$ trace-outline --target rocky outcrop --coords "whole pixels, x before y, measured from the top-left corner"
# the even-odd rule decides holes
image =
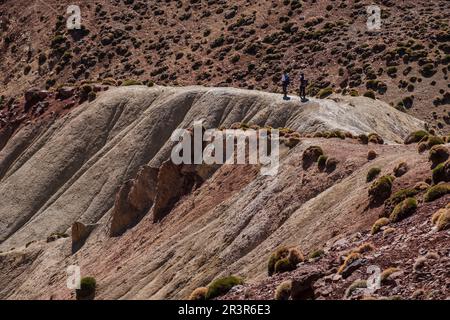
[[[71,228],[72,251],[72,253],[74,253],[80,249],[83,245],[91,233],[97,226],[97,224],[88,224],[86,225],[80,222],[74,222]]]
[[[148,166],[143,166],[138,173],[135,179],[129,180],[122,186],[117,194],[112,214],[112,218],[110,228],[110,236],[116,236],[120,235],[129,228],[138,223],[153,205],[156,194],[156,189],[158,178],[159,169]]]
[[[159,171],[156,195],[154,202],[154,206],[152,209],[152,217],[154,222],[157,222],[164,218],[182,196],[191,192],[200,186],[217,168],[217,166],[199,165],[175,165],[169,160],[164,162]]]

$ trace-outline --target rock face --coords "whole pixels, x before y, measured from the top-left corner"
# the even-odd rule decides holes
[[[71,229],[72,249],[72,253],[74,253],[80,249],[83,245],[91,233],[97,225],[93,224],[89,225],[86,225],[80,222],[74,222]]]
[[[0,251],[0,268],[8,271],[0,276],[0,298],[71,298],[65,286],[65,271],[68,264],[79,263],[85,274],[94,275],[100,286],[96,298],[148,299],[169,298],[185,298],[197,287],[206,285],[215,278],[227,274],[238,274],[251,281],[263,277],[268,255],[281,244],[295,244],[308,250],[339,234],[366,228],[380,213],[375,209],[364,210],[367,202],[366,177],[369,166],[381,166],[389,173],[401,160],[407,162],[411,170],[394,181],[394,190],[402,182],[429,168],[427,155],[419,155],[415,147],[391,143],[422,127],[423,123],[380,102],[363,98],[331,97],[336,100],[283,101],[281,95],[235,89],[191,87],[187,88],[172,88],[135,86],[112,89],[101,93],[95,102],[81,106],[50,125],[36,130],[26,127],[15,134],[0,152]],[[356,140],[305,138],[281,155],[279,174],[273,177],[260,175],[259,167],[247,165],[223,165],[219,167],[175,165],[167,161],[174,144],[169,138],[176,128],[190,128],[195,120],[202,120],[205,128],[229,127],[236,122],[275,127],[289,127],[302,133],[338,129],[359,133],[377,132],[390,144],[370,146],[379,156],[369,163],[367,159],[367,147]],[[310,146],[320,146],[325,155],[333,155],[337,165],[333,172],[321,172],[315,164],[303,170],[302,155]],[[75,225],[73,238],[74,244],[85,243],[71,256],[71,239],[62,239],[46,244],[45,240],[50,234],[69,230],[74,222],[84,222]],[[26,257],[19,273],[14,267],[18,263],[11,255]],[[99,224],[88,237],[84,226]]]
[[[111,236],[117,236],[122,234],[125,230],[139,222],[139,221],[148,211],[153,205],[156,194],[156,185],[157,185],[159,169],[148,166],[143,166],[138,173],[136,178],[128,181],[122,186],[117,194],[112,214],[112,219],[110,229]]]
[[[88,223],[96,223],[113,207],[116,192],[125,181],[134,178],[140,167],[147,164],[156,168],[168,159],[173,144],[169,139],[175,128],[189,128],[195,120],[204,120],[203,125],[207,128],[228,127],[237,122],[245,122],[262,126],[287,127],[306,133],[326,130],[341,129],[356,133],[378,132],[387,142],[402,141],[407,134],[422,127],[422,122],[392,108],[383,102],[361,97],[338,97],[326,100],[313,99],[303,104],[296,100],[284,101],[282,95],[228,88],[215,89],[199,87],[175,88],[132,86],[112,89],[101,93],[99,98],[93,103],[79,107],[63,118],[39,130],[22,130],[13,136],[0,152],[0,167],[4,175],[0,182],[0,190],[3,202],[0,214],[0,249],[6,249],[24,244],[31,238],[39,239],[64,228],[68,230],[73,222],[82,216]]]

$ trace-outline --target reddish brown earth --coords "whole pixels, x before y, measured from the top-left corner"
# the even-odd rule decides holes
[[[450,7],[445,0],[427,0],[377,1],[382,11],[382,29],[376,32],[367,31],[366,5],[372,5],[374,1],[269,1],[225,1],[221,0],[163,1],[156,3],[139,0],[77,1],[81,9],[83,30],[71,33],[65,29],[66,8],[72,2],[51,0],[15,1],[2,0],[0,4],[0,51],[2,58],[0,65],[0,95],[4,95],[3,104],[16,105],[11,98],[17,98],[29,87],[55,88],[64,84],[79,84],[84,81],[117,82],[133,79],[148,83],[181,86],[196,84],[211,86],[228,86],[279,92],[282,69],[289,69],[294,82],[292,93],[297,91],[299,73],[304,71],[310,82],[309,95],[315,95],[322,88],[330,87],[339,92],[354,89],[362,95],[379,80],[382,85],[374,89],[378,98],[396,106],[403,101],[404,107],[399,108],[428,122],[435,128],[446,131],[450,120],[448,107],[450,100],[448,73],[450,57],[448,16]],[[429,65],[429,74],[420,70]],[[390,67],[396,67],[396,72],[387,72]]]
[[[422,129],[423,123],[403,113],[410,114],[430,124],[425,129],[446,139],[441,141],[448,153],[447,133],[450,122],[450,87],[449,1],[440,0],[375,1],[382,8],[382,30],[368,33],[365,7],[373,1],[344,1],[194,0],[149,2],[141,0],[80,1],[83,29],[75,32],[65,29],[66,8],[70,1],[0,0],[0,229],[0,299],[75,299],[74,291],[66,287],[68,265],[81,266],[82,274],[97,279],[96,299],[186,299],[195,288],[208,286],[214,279],[233,274],[243,278],[246,284],[234,288],[222,299],[273,299],[276,288],[285,280],[293,280],[299,296],[320,299],[402,298],[449,299],[449,230],[438,231],[431,225],[431,216],[450,202],[449,194],[429,203],[423,201],[425,189],[417,194],[418,208],[410,218],[388,225],[395,229],[388,235],[369,233],[372,225],[387,208],[383,202],[375,206],[369,205],[367,174],[372,167],[380,167],[382,175],[392,174],[398,163],[407,162],[408,173],[393,180],[393,193],[432,179],[428,151],[419,154],[417,144],[405,145],[400,143],[410,131]],[[276,177],[261,176],[258,166],[176,166],[168,161],[171,148],[170,135],[177,127],[189,127],[198,116],[207,120],[208,127],[274,126],[290,132],[283,139],[280,172]],[[325,255],[302,263],[293,271],[267,277],[267,258],[281,246],[296,246],[306,255],[323,248]],[[280,92],[281,73],[286,68],[294,81],[290,94],[295,94],[300,71],[310,80],[308,103],[300,104],[297,96],[288,101],[267,92]],[[372,293],[357,290],[347,297],[346,290],[356,280],[367,280],[369,266],[400,269]],[[373,244],[345,280],[336,273],[349,252],[365,243]],[[322,171],[315,162],[303,165],[304,152],[311,146],[320,146],[337,166]],[[378,132],[388,144],[363,144],[357,134]],[[400,112],[381,102],[347,95],[362,95],[373,89],[375,96],[397,108]],[[321,100],[330,90],[343,94]],[[369,149],[377,152],[375,160],[367,160]],[[212,88],[183,87],[198,84]],[[139,86],[123,87],[141,83],[153,89]],[[336,138],[336,134],[347,134],[345,139]]]

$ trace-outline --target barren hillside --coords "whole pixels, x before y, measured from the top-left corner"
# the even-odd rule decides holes
[[[447,132],[450,125],[450,47],[450,0],[151,0],[60,0],[0,0],[0,299],[288,299],[450,299],[450,137]],[[181,128],[191,139],[200,120],[202,136],[207,128],[216,130],[218,142],[231,133],[268,132],[272,157],[280,146],[274,175],[265,175],[263,164],[178,164],[171,155],[177,150],[171,136]],[[80,267],[82,279],[80,289],[68,289],[68,268]],[[256,151],[236,136],[234,148],[250,150],[244,159],[261,158],[261,144]],[[69,30],[67,22],[74,4],[80,8],[81,28]],[[282,72],[288,72],[292,81],[286,97],[281,94]],[[298,98],[300,73],[307,77],[306,99]],[[380,29],[368,30],[374,14],[373,5],[380,10]],[[205,142],[196,145],[220,158],[220,148],[209,149]],[[198,156],[188,149],[178,155],[188,160]]]
[[[74,293],[65,287],[67,265],[80,265],[83,274],[95,277],[98,284],[96,299],[138,299],[187,298],[194,288],[204,286],[221,275],[236,274],[253,284],[265,278],[267,261],[270,254],[281,245],[297,246],[307,253],[332,241],[369,229],[384,209],[382,205],[369,205],[367,174],[371,167],[381,167],[381,174],[397,174],[399,163],[407,162],[408,171],[394,180],[392,190],[396,191],[429,179],[430,170],[426,153],[418,153],[416,144],[395,143],[404,139],[408,132],[420,130],[424,124],[378,101],[366,98],[334,96],[326,100],[312,100],[301,105],[299,100],[284,101],[281,95],[235,89],[194,87],[181,89],[176,88],[137,86],[111,89],[100,93],[96,100],[82,105],[63,117],[40,127],[29,125],[19,130],[0,152],[2,171],[0,186],[2,197],[0,217],[2,231],[0,265],[2,271],[0,297],[12,299],[72,299]],[[283,141],[300,138],[295,145],[283,142],[279,171],[275,176],[262,176],[257,165],[225,165],[218,167],[177,167],[166,161],[171,149],[170,135],[175,128],[189,127],[197,119],[204,119],[206,128],[232,127],[239,123],[251,126],[285,128]],[[304,157],[311,146],[319,146],[332,161],[323,168]],[[389,144],[367,143],[358,134],[378,132]],[[375,160],[368,160],[369,149],[377,153]],[[194,178],[199,183],[185,185]]]

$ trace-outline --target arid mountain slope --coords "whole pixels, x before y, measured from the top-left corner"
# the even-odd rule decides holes
[[[446,0],[363,0],[359,1],[291,0],[282,1],[264,0],[193,0],[167,1],[119,0],[76,1],[81,10],[83,30],[72,31],[66,30],[67,7],[73,3],[67,0],[2,0],[0,4],[0,93],[4,105],[18,107],[15,99],[30,87],[55,88],[65,84],[79,84],[84,81],[113,82],[121,83],[134,80],[168,86],[189,85],[226,86],[280,92],[281,71],[288,69],[294,81],[293,91],[298,89],[298,75],[302,70],[310,81],[309,95],[314,96],[323,88],[361,95],[372,90],[377,97],[429,123],[435,128],[446,132],[450,121],[448,106],[450,99],[448,74],[450,66],[449,26],[450,6]],[[367,7],[376,4],[381,10],[381,30],[369,31]]]
[[[135,175],[140,166],[148,163],[158,166],[168,158],[172,144],[168,139],[176,128],[189,128],[195,120],[203,120],[206,128],[228,127],[237,122],[242,122],[264,126],[289,127],[304,134],[337,129],[355,134],[377,132],[388,141],[401,141],[408,133],[422,128],[424,124],[380,102],[365,98],[336,96],[335,100],[314,100],[301,104],[297,97],[286,103],[281,96],[259,92],[231,89],[212,89],[197,87],[184,89],[136,87],[109,89],[95,102],[85,104],[47,127],[36,129],[31,125],[14,135],[0,153],[2,172],[0,187],[2,196],[1,219],[1,249],[23,245],[28,241],[44,238],[53,232],[65,232],[76,219],[92,223],[101,219],[112,206],[114,194],[122,183]]]
[[[96,101],[84,104],[52,123],[40,127],[26,126],[14,135],[0,152],[2,174],[0,182],[1,210],[0,298],[23,299],[73,298],[73,292],[65,287],[67,265],[80,265],[83,275],[94,275],[99,285],[97,295],[99,299],[123,298],[128,299],[186,298],[194,288],[206,285],[219,275],[238,274],[250,282],[265,278],[267,256],[280,245],[297,245],[307,252],[322,245],[327,241],[369,228],[381,212],[381,207],[368,207],[366,174],[371,166],[379,166],[385,174],[391,173],[400,162],[406,161],[411,169],[402,177],[395,180],[394,190],[425,180],[430,174],[426,155],[417,153],[416,145],[398,144],[408,133],[422,128],[423,123],[380,102],[368,98],[335,96],[325,100],[312,100],[303,104],[295,97],[285,102],[281,96],[261,92],[222,88],[212,89],[200,87],[176,88],[135,86],[110,89],[100,94]],[[170,134],[177,128],[188,128],[198,119],[203,119],[206,128],[229,127],[238,122],[264,126],[293,128],[303,134],[337,129],[355,134],[377,132],[392,144],[362,144],[356,139],[329,139],[305,137],[293,148],[283,147],[279,172],[277,176],[261,176],[257,166],[243,165],[223,165],[198,186],[180,196],[167,210],[161,220],[156,221],[150,211],[138,219],[135,226],[118,236],[110,237],[112,213],[123,207],[115,196],[125,181],[135,177],[141,167],[147,164],[159,170],[158,180],[164,179],[165,189],[175,189],[183,175],[171,177],[170,172],[161,173],[171,150]],[[304,151],[312,145],[320,146],[325,154],[335,159],[335,169],[319,170],[316,163],[306,167],[302,159]],[[71,239],[63,236],[77,220],[89,226],[92,232],[77,250],[73,250]],[[377,152],[378,156],[373,162],[366,159],[370,148]],[[138,202],[146,189],[135,192]]]

